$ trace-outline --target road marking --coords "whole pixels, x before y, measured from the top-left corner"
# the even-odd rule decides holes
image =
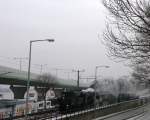
[[[144,114],[139,114],[141,115],[138,115],[132,118],[126,119],[129,120],[136,120],[144,116]]]
[[[143,113],[138,115],[131,118],[125,120],[137,120],[145,115],[147,111],[146,111]]]
[[[142,111],[139,113],[135,115],[136,116],[140,114],[142,114],[146,111],[144,110],[142,110],[145,106],[145,105],[142,106],[130,109],[123,111],[111,114],[104,116],[103,116],[100,117],[92,120],[105,120],[106,118],[106,120],[114,117],[118,115],[121,115],[127,113],[131,111],[131,112],[135,110],[140,110],[141,108]],[[129,117],[127,118],[121,119],[123,120],[127,120],[132,117]],[[134,117],[133,114],[132,116],[133,118]]]

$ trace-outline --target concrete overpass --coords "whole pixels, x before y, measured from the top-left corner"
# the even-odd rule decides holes
[[[27,75],[28,75],[27,71],[20,71],[16,69],[8,67],[2,66],[0,66],[0,84],[10,85],[10,88],[14,93],[16,100],[17,98],[19,99],[23,98],[24,95],[26,91],[27,79],[28,81]],[[53,87],[54,88],[66,88],[75,89],[81,89],[86,88],[90,86],[90,84],[84,83],[81,81],[80,82],[80,87],[78,88],[77,85],[77,81],[75,80],[68,80],[57,78],[53,83],[49,82],[43,82],[43,81],[38,79],[39,75],[34,73],[31,73],[30,86],[35,86],[36,90],[41,94],[41,92],[44,90],[40,90],[43,88],[39,88],[37,87],[46,86],[44,85],[49,86],[49,88]]]
[[[27,71],[20,71],[16,69],[8,67],[2,66],[0,66],[0,84],[15,85],[21,85],[26,86],[27,82],[27,73],[28,75]],[[76,80],[68,80],[57,78],[53,83],[54,86],[57,87],[72,87],[70,88],[75,87],[75,88],[77,87],[77,83]],[[39,74],[31,73],[30,85],[33,86],[41,86],[45,84],[47,84],[51,85],[51,83],[49,82],[45,83],[47,82],[44,83],[43,81],[39,80],[38,79]],[[85,83],[84,84],[81,80],[80,82],[80,86],[81,88],[85,88],[89,86],[89,84]]]

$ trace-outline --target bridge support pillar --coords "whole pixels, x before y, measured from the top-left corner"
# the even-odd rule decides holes
[[[19,86],[11,85],[10,88],[14,94],[14,99],[24,99],[24,96],[27,89],[26,90],[26,86]]]

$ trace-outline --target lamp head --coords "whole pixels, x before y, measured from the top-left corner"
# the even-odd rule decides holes
[[[14,73],[12,72],[6,72],[9,73]]]
[[[54,42],[54,39],[45,39],[49,42]]]
[[[111,66],[106,66],[104,67],[109,68]]]

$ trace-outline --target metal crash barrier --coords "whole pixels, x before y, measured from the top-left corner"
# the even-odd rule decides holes
[[[90,108],[85,110],[77,111],[79,112],[74,112],[69,114],[69,110],[68,109],[68,114],[60,115],[49,119],[52,120],[92,120],[92,119],[107,115],[114,113],[120,112],[123,111],[130,109],[136,108],[147,104],[150,103],[150,99],[149,97],[145,97],[145,98],[138,99],[122,102],[108,105],[104,106],[100,106],[95,108]]]

